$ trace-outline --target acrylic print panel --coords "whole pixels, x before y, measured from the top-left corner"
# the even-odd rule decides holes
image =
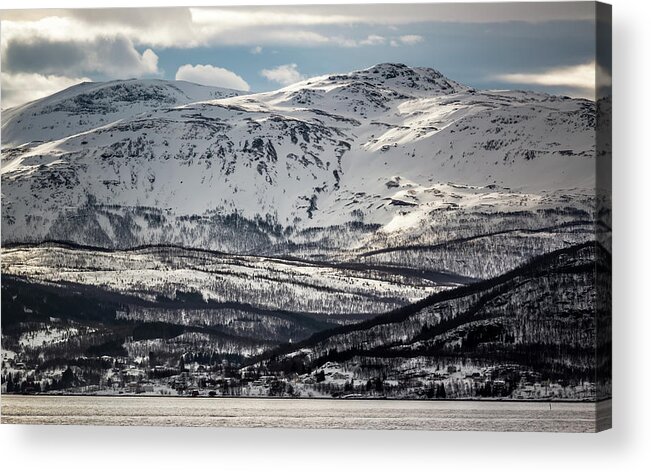
[[[601,3],[553,3],[373,5],[121,9],[2,11],[2,422],[17,423],[588,432],[610,428],[610,125],[610,7]]]

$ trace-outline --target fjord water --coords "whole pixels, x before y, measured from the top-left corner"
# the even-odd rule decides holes
[[[25,396],[1,395],[2,423],[25,424],[71,424],[94,425],[250,427],[384,429],[523,431],[591,432],[596,430],[596,407],[594,403],[577,403],[457,401],[342,400],[326,399],[210,398],[62,396]]]

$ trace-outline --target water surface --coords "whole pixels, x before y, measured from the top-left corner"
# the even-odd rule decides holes
[[[551,403],[478,401],[411,401],[377,400],[232,398],[140,397],[61,396],[29,396],[1,395],[2,423],[44,424],[119,425],[307,428],[389,429],[452,430],[593,432],[596,428],[596,407],[594,403]],[[610,402],[601,402],[599,406],[607,406]]]

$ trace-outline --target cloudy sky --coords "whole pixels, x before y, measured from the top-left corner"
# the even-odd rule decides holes
[[[592,2],[549,4],[455,4],[178,8],[135,9],[19,10],[1,12],[2,108],[14,106],[52,93],[82,81],[139,78],[179,79],[242,90],[263,91],[274,89],[312,76],[364,68],[380,62],[401,62],[413,66],[434,67],[452,79],[479,88],[519,88],[593,98],[595,77],[595,10]],[[599,64],[606,70],[611,64]]]

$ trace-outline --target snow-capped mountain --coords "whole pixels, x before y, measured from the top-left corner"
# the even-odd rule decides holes
[[[160,108],[180,105],[203,100],[222,98],[238,95],[243,92],[216,87],[205,86],[183,81],[170,81],[151,79],[131,79],[106,82],[86,82],[76,85],[45,98],[2,111],[2,146],[8,147],[56,140],[112,123],[120,119],[131,118],[143,112]]]
[[[485,208],[490,212],[558,206],[559,198],[570,205],[576,204],[568,195],[588,195],[595,182],[595,106],[593,102],[528,92],[478,91],[449,80],[435,70],[383,63],[363,71],[313,78],[273,92],[246,95],[182,82],[141,80],[81,84],[47,98],[2,113],[2,243],[72,238],[79,243],[103,246],[130,246],[153,242],[222,249],[230,246],[212,230],[230,214],[244,226],[262,221],[280,235],[292,231],[363,223],[390,233],[414,227],[436,210],[455,208]]]
[[[609,360],[593,357],[599,345],[607,352],[610,258],[610,192],[596,188],[597,151],[607,171],[607,145],[596,146],[596,129],[609,127],[609,102],[595,102],[521,91],[480,91],[455,82],[432,69],[382,64],[364,70],[313,78],[275,91],[250,94],[180,82],[136,80],[84,84],[2,113],[2,261],[3,361],[16,373],[2,387],[8,391],[53,391],[121,393],[138,378],[160,393],[197,391],[220,386],[233,394],[276,395],[278,385],[311,394],[383,396],[394,398],[540,398],[541,393],[573,399],[609,396],[609,383],[593,380],[601,371],[608,378]]]

